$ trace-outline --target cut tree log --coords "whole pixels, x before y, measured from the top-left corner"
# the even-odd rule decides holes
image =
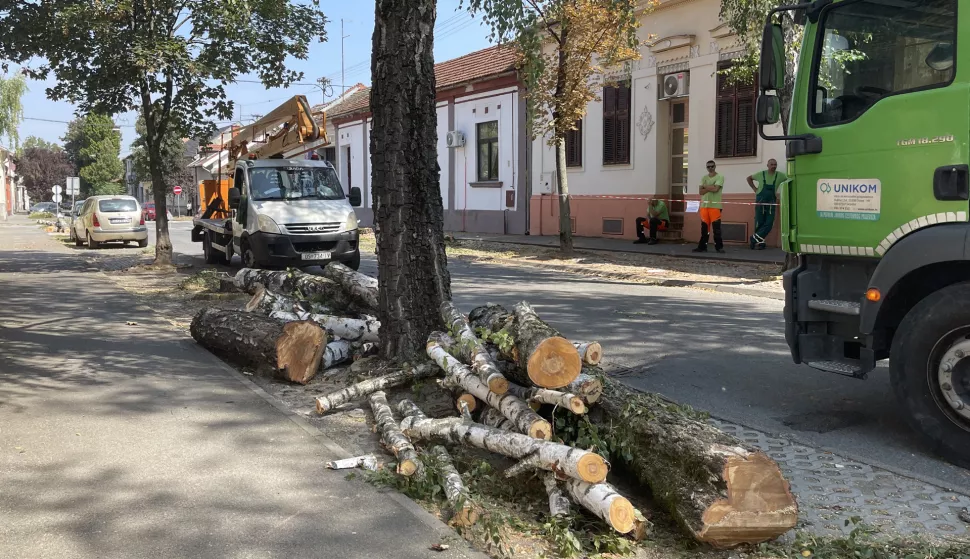
[[[580,397],[588,405],[595,404],[601,397],[603,390],[603,386],[599,376],[603,374],[601,369],[589,367],[584,367],[582,372],[576,379],[564,388],[565,392],[573,393]]]
[[[479,511],[471,499],[467,489],[454,465],[450,455],[444,447],[440,445],[432,447],[430,453],[436,460],[441,476],[441,484],[449,504],[454,513],[450,521],[453,524],[464,527],[475,525],[479,516]]]
[[[573,342],[573,344],[579,354],[583,364],[595,366],[599,364],[602,358],[602,348],[600,342]]]
[[[269,369],[277,377],[302,384],[309,382],[318,372],[322,354],[327,343],[327,336],[324,330],[312,322],[297,322],[285,323],[256,314],[239,311],[206,308],[199,311],[193,319],[190,328],[191,335],[199,344],[237,364],[261,370]]]
[[[472,371],[476,373],[492,392],[502,395],[508,391],[508,382],[491,357],[480,340],[472,330],[464,316],[451,301],[445,301],[441,304],[440,313],[445,323],[452,333],[459,357],[469,364]]]
[[[458,418],[433,419],[409,417],[401,424],[406,434],[413,439],[424,440],[438,440],[455,444],[464,444],[473,446],[520,460],[534,456],[538,468],[593,483],[599,483],[605,480],[609,467],[605,460],[597,454],[558,443],[533,438],[523,434],[499,429],[476,423],[464,421]]]
[[[325,370],[350,360],[353,356],[355,344],[346,340],[339,339],[328,343],[322,357],[321,364],[321,369]]]
[[[585,414],[587,410],[584,401],[579,397],[573,394],[547,389],[534,387],[527,388],[512,384],[509,384],[509,393],[530,403],[535,402],[541,404],[547,404],[562,407],[578,415]]]
[[[330,394],[316,398],[316,412],[323,414],[345,403],[362,398],[376,391],[401,386],[410,382],[423,378],[433,377],[439,373],[439,369],[433,365],[423,364],[413,368],[401,369],[379,377],[369,379]]]
[[[377,312],[377,308],[361,307],[342,286],[331,280],[321,277],[312,275],[296,270],[276,271],[244,268],[238,271],[234,278],[235,285],[247,293],[254,294],[259,284],[276,293],[293,294],[299,299],[308,299],[335,309],[373,313]]]
[[[552,431],[550,423],[539,415],[524,401],[509,394],[499,395],[491,392],[478,376],[450,354],[446,348],[451,347],[452,339],[442,332],[433,332],[429,337],[427,348],[427,355],[446,372],[445,384],[451,386],[457,385],[495,409],[499,410],[504,416],[514,423],[519,431],[533,437],[547,440],[551,438]]]
[[[460,412],[462,404],[463,402],[467,407],[469,412],[474,412],[479,406],[478,399],[466,391],[456,383],[454,384],[449,384],[444,378],[440,383],[442,389],[451,394],[455,402],[456,409]]]
[[[657,395],[637,392],[608,377],[602,377],[604,393],[597,408],[603,412],[601,417],[591,418],[604,434],[625,445],[630,458],[624,465],[644,485],[649,487],[655,499],[696,539],[718,548],[728,548],[743,544],[755,544],[776,538],[794,527],[798,516],[798,508],[787,481],[776,463],[765,454],[708,424],[695,412],[667,401]]]
[[[399,424],[394,418],[392,411],[387,402],[385,392],[377,391],[369,395],[369,402],[375,417],[376,427],[381,436],[382,444],[394,454],[398,461],[397,473],[409,477],[419,471],[421,463],[418,458],[417,453],[407,436],[401,430]]]
[[[350,469],[360,467],[364,469],[373,471],[377,470],[378,466],[377,458],[373,455],[364,455],[351,458],[343,459],[328,462],[324,465],[329,469],[339,470],[342,469]]]
[[[255,292],[243,309],[247,312],[254,312],[268,316],[275,311],[286,311],[295,314],[294,309],[298,309],[299,305],[298,301],[290,297],[271,291],[262,285],[255,286]],[[296,318],[293,320],[301,320]]]
[[[339,262],[331,262],[323,268],[323,276],[342,286],[346,293],[362,308],[377,309],[379,305],[378,300],[378,280],[354,270]]]
[[[354,342],[364,342],[379,343],[379,336],[380,322],[375,319],[359,319],[342,317],[323,314],[314,314],[279,311],[270,313],[270,317],[285,321],[306,320],[312,320],[328,331],[334,337]]]
[[[569,515],[570,507],[570,503],[569,499],[557,480],[554,473],[549,472],[544,472],[540,475],[548,497],[550,516],[555,517],[565,517]]]
[[[525,386],[533,385],[545,388],[561,388],[573,381],[581,371],[582,363],[576,348],[553,328],[540,319],[533,308],[525,301],[514,306],[514,313],[509,313],[503,306],[492,304],[478,307],[469,312],[469,324],[476,330],[480,328],[491,334],[490,341],[497,342],[503,354],[518,364],[519,369],[506,370],[505,374],[511,379]],[[508,338],[510,342],[503,345],[502,338]]]
[[[510,431],[515,431],[515,424],[510,421],[506,418],[497,410],[491,407],[486,407],[479,416],[479,422],[490,427]]]
[[[573,479],[564,482],[566,488],[573,500],[603,520],[612,528],[622,534],[630,533],[634,528],[635,520],[635,510],[629,500],[619,494],[610,484],[604,483],[592,484]]]

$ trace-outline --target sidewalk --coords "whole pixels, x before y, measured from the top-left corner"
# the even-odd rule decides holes
[[[270,402],[269,396],[180,333],[160,325],[164,322],[140,309],[135,299],[34,227],[1,226],[0,231],[0,289],[4,296],[0,318],[0,558],[66,557],[355,557],[477,557],[440,522],[397,493],[381,492],[364,483],[345,481],[343,473],[324,470],[325,461],[344,456],[342,451],[308,424]],[[452,547],[445,553],[430,551],[429,545],[446,540]]]
[[[690,251],[697,245],[690,243],[662,242],[656,245],[634,244],[628,240],[588,237],[574,237],[574,245],[575,249],[661,255],[666,256],[740,262],[748,262],[760,264],[771,263],[783,264],[785,260],[785,252],[778,248],[769,248],[765,250],[751,250],[746,246],[729,244],[725,246],[726,254],[720,254],[714,251],[712,245],[707,253],[694,253]],[[550,247],[559,247],[559,236],[506,235],[485,235],[470,233],[453,233],[457,239],[479,240],[493,242]]]

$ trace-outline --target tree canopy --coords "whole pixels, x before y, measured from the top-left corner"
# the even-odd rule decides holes
[[[66,159],[76,165],[81,181],[81,194],[85,196],[124,193],[124,187],[122,181],[123,165],[120,159],[120,134],[111,118],[104,115],[92,113],[72,121],[64,138]]]
[[[22,153],[28,149],[33,148],[41,148],[53,151],[60,152],[64,150],[61,145],[53,142],[49,142],[36,136],[31,135],[26,138],[19,147],[18,153]]]
[[[172,187],[176,185],[183,186],[187,191],[191,190],[190,186],[194,181],[193,175],[186,166],[192,158],[187,155],[187,149],[196,143],[170,131],[163,140],[161,145],[162,169],[166,192],[171,192]],[[136,123],[136,139],[131,145],[131,155],[137,180],[144,182],[151,182],[151,173],[147,145],[147,132],[143,118],[139,117]]]
[[[23,96],[27,90],[26,81],[23,76],[18,74],[13,76],[0,76],[0,136],[6,136],[12,150],[19,149],[19,125],[23,119],[23,112],[21,102]]]
[[[21,177],[31,199],[36,200],[50,199],[50,188],[55,185],[65,185],[67,176],[75,176],[76,169],[64,152],[59,146],[31,137],[26,140],[17,160],[17,174]],[[31,139],[40,140],[32,143]]]

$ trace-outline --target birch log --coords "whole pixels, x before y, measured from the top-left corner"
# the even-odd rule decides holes
[[[353,356],[354,348],[354,344],[346,340],[339,339],[328,343],[321,359],[321,369],[325,370],[350,360]]]
[[[447,374],[446,383],[459,385],[466,391],[502,413],[507,418],[514,423],[519,431],[533,437],[547,440],[551,438],[552,430],[548,421],[541,417],[524,401],[509,394],[500,395],[491,392],[481,380],[463,364],[449,354],[445,348],[450,346],[451,340],[446,334],[435,332],[428,337],[427,353]]]
[[[572,382],[563,389],[567,392],[573,393],[582,398],[587,405],[595,404],[601,397],[603,390],[602,382],[599,377],[602,373],[598,368],[594,370],[588,367],[584,367],[582,373]],[[589,374],[594,371],[597,374]]]
[[[421,419],[410,418],[405,423],[405,433],[413,439],[426,440],[438,440],[455,444],[466,444],[504,455],[519,460],[534,456],[538,468],[593,483],[598,483],[604,481],[609,468],[604,459],[597,454],[558,443],[533,438],[523,434],[502,430],[476,423],[463,421],[457,418],[433,419]]]
[[[493,334],[504,334],[511,339],[512,347],[500,348],[503,353],[518,364],[519,368],[506,371],[509,378],[525,386],[533,385],[546,388],[561,388],[573,381],[580,372],[582,363],[575,347],[554,329],[540,319],[529,303],[523,302],[515,306],[512,314],[499,305],[490,304],[473,309],[469,314],[469,324],[476,329],[481,328]]]
[[[442,477],[441,484],[450,506],[454,512],[451,523],[463,527],[474,525],[479,517],[479,512],[470,497],[467,489],[454,465],[450,455],[442,445],[435,445],[430,452],[435,458]]]
[[[376,391],[400,386],[419,379],[431,377],[438,374],[438,369],[431,365],[421,365],[417,367],[399,370],[386,375],[366,380],[330,394],[316,398],[316,412],[323,414],[345,403],[362,398]]]
[[[294,299],[271,291],[262,285],[255,286],[255,292],[243,309],[247,312],[254,312],[268,316],[275,311],[287,311],[291,312],[298,307],[298,302]]]
[[[381,434],[382,444],[394,454],[398,461],[397,473],[406,476],[410,476],[417,472],[420,466],[416,451],[410,441],[401,430],[398,423],[394,418],[392,411],[387,402],[384,391],[377,391],[369,395],[369,402],[374,414],[377,429]]]
[[[275,376],[304,385],[315,376],[319,369],[321,356],[327,343],[326,332],[311,322],[292,322],[287,324],[255,314],[237,311],[206,308],[199,311],[193,319],[190,328],[191,335],[201,345],[235,363],[261,370],[270,370]]]
[[[328,331],[333,336],[347,341],[379,343],[379,336],[380,322],[375,319],[357,319],[321,314],[311,314],[280,311],[271,312],[270,317],[285,321],[304,320],[312,320]]]
[[[612,528],[623,535],[633,530],[635,521],[635,510],[629,500],[619,494],[610,484],[604,483],[592,484],[573,479],[565,480],[565,486],[573,500],[603,520]]]
[[[599,364],[602,358],[602,348],[600,342],[573,342],[573,344],[579,354],[583,364],[595,366]]]
[[[569,515],[570,507],[570,501],[563,489],[558,482],[554,474],[550,472],[544,472],[540,475],[548,497],[550,516],[555,517],[564,517]]]
[[[502,430],[515,431],[515,424],[510,421],[506,418],[497,410],[491,407],[486,407],[479,416],[479,422],[487,426]]]
[[[508,391],[508,382],[479,339],[471,329],[466,319],[451,301],[444,301],[439,308],[442,318],[452,333],[459,355],[488,387],[493,392],[501,395]]]
[[[456,382],[448,382],[453,379],[447,378],[440,381],[441,388],[452,395],[455,402],[456,409],[460,412],[462,409],[462,402],[466,405],[469,412],[474,412],[479,407],[478,400],[471,394],[467,392]]]
[[[377,471],[378,464],[376,456],[372,455],[364,455],[351,458],[343,459],[328,462],[324,465],[329,469],[339,470],[342,469],[350,469],[360,467],[366,470]]]
[[[312,275],[296,270],[276,271],[245,268],[238,271],[234,278],[234,282],[237,287],[251,294],[256,292],[257,286],[261,285],[272,291],[287,294],[294,294],[299,298],[311,299],[336,309],[375,313],[377,308],[361,307],[337,282],[321,277]]]
[[[331,262],[323,268],[323,276],[340,285],[350,297],[362,308],[378,309],[378,280],[354,270],[339,262]]]
[[[755,544],[776,538],[794,527],[798,517],[798,508],[787,481],[776,463],[765,454],[712,426],[691,412],[656,395],[636,392],[607,377],[602,377],[604,392],[598,406],[603,416],[594,419],[602,431],[623,441],[631,459],[624,464],[683,527],[694,538],[718,548],[727,548],[746,543]]]
[[[535,402],[541,404],[547,404],[562,407],[578,415],[585,414],[587,410],[585,404],[581,398],[573,394],[553,390],[534,387],[527,388],[512,384],[509,385],[509,393],[528,402]]]

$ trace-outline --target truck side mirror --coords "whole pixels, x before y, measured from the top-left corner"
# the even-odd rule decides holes
[[[778,96],[762,95],[758,97],[756,108],[756,120],[759,125],[764,126],[776,124],[780,119],[781,105]]]
[[[782,25],[769,23],[764,27],[759,74],[759,83],[761,91],[777,91],[783,89],[785,73],[785,49]]]
[[[362,196],[361,191],[359,187],[352,187],[350,190],[349,200],[351,205],[355,207],[358,207],[362,205]]]
[[[241,194],[239,189],[235,187],[229,189],[228,194],[228,204],[230,208],[235,209],[239,208],[241,198]]]

